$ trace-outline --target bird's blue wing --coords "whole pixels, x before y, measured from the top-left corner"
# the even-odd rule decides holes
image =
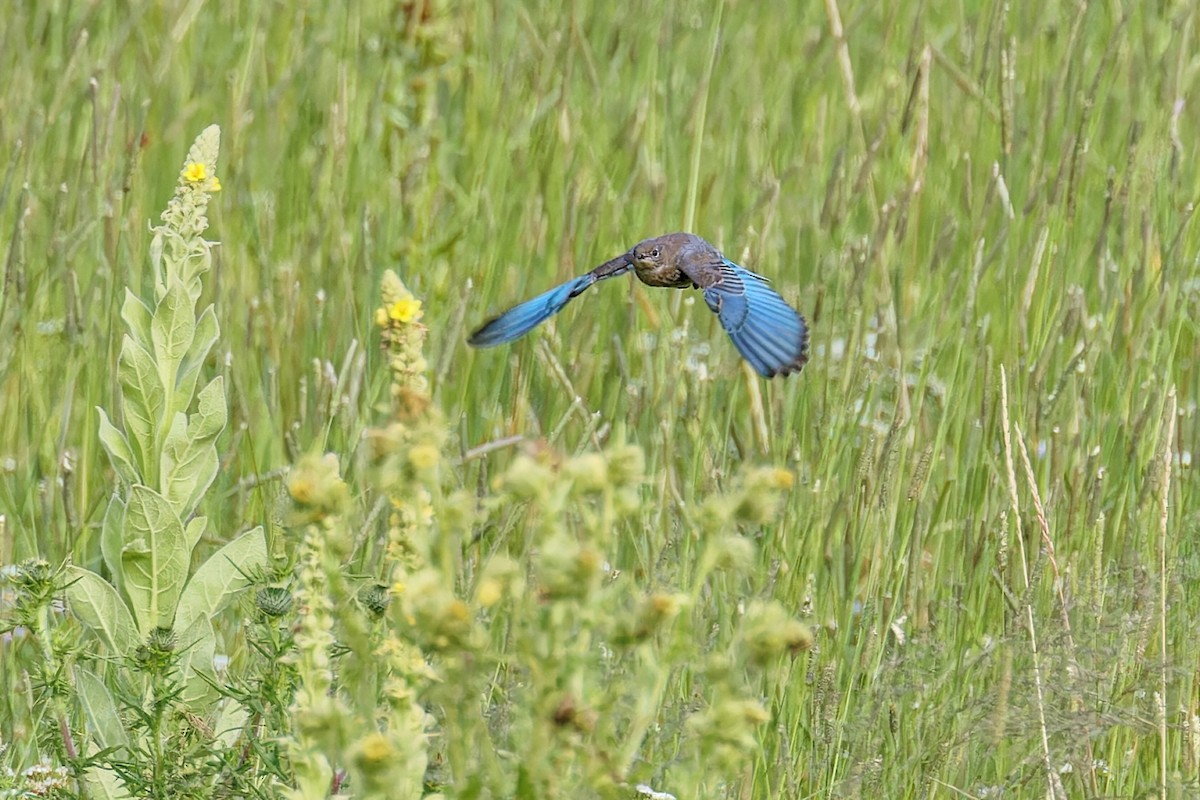
[[[807,361],[808,329],[804,319],[770,288],[765,278],[726,260],[722,263],[697,271],[693,278],[703,290],[703,296],[710,309],[716,313],[724,328],[741,354],[759,374],[767,378],[799,372]]]
[[[474,347],[488,347],[510,342],[522,336],[547,319],[560,311],[570,300],[584,291],[598,279],[594,274],[588,273],[558,286],[514,307],[485,323],[470,335],[467,342]]]

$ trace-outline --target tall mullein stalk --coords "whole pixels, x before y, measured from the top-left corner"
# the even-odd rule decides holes
[[[283,742],[293,770],[294,786],[286,795],[297,800],[314,800],[326,797],[339,786],[345,743],[354,729],[352,714],[335,691],[332,651],[335,645],[335,605],[342,585],[341,562],[351,545],[342,516],[348,503],[349,491],[339,475],[337,458],[332,455],[303,457],[288,475],[287,488],[292,503],[287,521],[300,530],[301,536],[297,554],[293,603],[298,618],[294,626],[294,658],[296,686],[290,711],[292,734]]]
[[[390,500],[388,532],[373,582],[354,595],[344,568],[353,545],[342,516],[349,501],[334,455],[304,457],[288,478],[292,524],[303,529],[297,558],[295,606],[300,616],[295,629],[297,688],[291,710],[294,728],[286,746],[294,773],[293,799],[325,797],[347,779],[356,797],[418,800],[423,794],[427,761],[429,717],[418,702],[418,693],[434,677],[422,651],[409,639],[396,635],[396,619],[385,615],[390,609],[405,619],[418,618],[440,631],[466,620],[466,606],[448,594],[439,573],[430,565],[446,563],[441,553],[433,552],[433,501],[445,425],[431,403],[423,353],[422,305],[390,271],[383,281],[383,304],[376,314],[392,379],[390,421],[371,433],[372,457],[380,484]],[[390,602],[397,593],[419,597],[424,605],[416,610]],[[335,669],[330,655],[334,647],[344,652]]]
[[[380,578],[387,586],[403,580],[405,576],[438,561],[447,580],[452,582],[454,560],[449,552],[433,553],[433,490],[438,484],[438,471],[445,427],[440,411],[431,404],[427,374],[428,365],[422,351],[427,330],[420,322],[423,315],[422,302],[413,296],[395,272],[388,270],[381,281],[382,306],[376,312],[376,323],[381,329],[381,341],[391,374],[391,419],[385,427],[372,431],[373,459],[379,466],[380,482],[391,503],[386,551],[380,565]]]
[[[292,503],[292,522],[302,527],[296,570],[294,604],[299,616],[294,630],[296,690],[290,712],[294,728],[285,745],[293,769],[294,786],[287,794],[296,800],[324,798],[348,781],[358,798],[421,798],[426,761],[424,739],[425,717],[406,681],[396,681],[393,661],[406,673],[423,667],[423,660],[413,661],[410,653],[380,644],[367,619],[379,619],[387,601],[370,587],[356,599],[344,568],[354,546],[343,516],[348,502],[348,489],[339,476],[335,456],[304,457],[291,472],[287,485]],[[335,647],[345,652],[334,669],[333,654]],[[382,699],[373,689],[382,686]]]
[[[217,440],[228,420],[223,378],[202,381],[209,355],[220,334],[214,306],[199,307],[204,277],[211,265],[213,243],[205,238],[209,198],[222,188],[215,174],[220,142],[219,127],[210,126],[194,141],[150,245],[153,291],[147,298],[127,289],[120,313],[126,326],[115,371],[120,383],[112,415],[99,408],[99,436],[118,480],[102,520],[100,546],[106,573],[69,565],[65,593],[69,611],[96,635],[110,661],[125,670],[130,682],[144,681],[138,692],[125,695],[146,698],[133,716],[161,734],[149,749],[135,747],[117,712],[117,702],[91,665],[76,667],[72,675],[94,738],[83,749],[115,754],[108,767],[98,761],[87,771],[89,784],[111,788],[119,776],[132,794],[175,792],[184,733],[165,724],[180,715],[202,720],[219,713],[212,675],[218,641],[212,621],[267,563],[266,541],[261,527],[239,535],[193,570],[194,552],[210,527],[200,507],[219,471]]]
[[[418,692],[436,677],[417,642],[435,647],[464,644],[472,630],[468,606],[453,593],[456,541],[448,535],[434,536],[434,495],[440,484],[438,473],[446,428],[439,410],[432,405],[423,348],[426,336],[422,304],[391,269],[384,274],[381,284],[382,306],[375,312],[390,373],[391,416],[386,425],[371,432],[371,456],[378,482],[391,503],[386,540],[377,569],[382,587],[401,602],[389,604],[390,618],[376,652],[385,667],[383,682],[394,780],[412,797],[420,797],[428,756],[426,734],[432,720],[417,701]],[[378,740],[364,748],[364,756],[382,754],[384,741]],[[410,635],[398,636],[397,630],[407,630]]]

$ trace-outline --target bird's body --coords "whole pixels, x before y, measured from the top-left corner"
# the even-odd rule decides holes
[[[596,268],[507,311],[481,326],[467,341],[473,346],[488,347],[515,340],[562,309],[569,301],[597,282],[632,270],[641,283],[654,287],[702,289],[707,306],[717,315],[739,351],[756,371],[767,378],[799,372],[807,361],[808,330],[804,319],[768,286],[767,279],[726,259],[711,243],[691,233],[674,233],[641,241],[629,251]]]

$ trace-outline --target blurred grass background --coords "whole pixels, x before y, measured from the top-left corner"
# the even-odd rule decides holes
[[[1047,761],[1072,796],[1200,792],[1195,479],[1200,234],[1191,221],[1197,190],[1198,9],[1190,3],[1004,4],[598,2],[277,4],[264,1],[16,4],[0,33],[5,77],[0,93],[0,342],[0,563],[32,557],[97,561],[97,524],[113,479],[98,443],[95,408],[113,397],[122,291],[146,281],[148,222],[166,201],[188,142],[208,123],[222,125],[221,192],[212,210],[218,262],[209,285],[223,334],[209,374],[225,374],[232,407],[220,475],[204,510],[227,533],[271,518],[278,471],[310,448],[352,453],[386,382],[370,325],[380,273],[393,266],[425,304],[434,391],[461,454],[513,434],[571,453],[603,444],[615,431],[647,452],[644,530],[623,530],[618,567],[642,569],[647,585],[669,584],[694,554],[695,513],[744,463],[786,466],[798,477],[778,521],[757,531],[759,569],[690,613],[697,634],[728,627],[747,598],[774,597],[820,626],[815,652],[797,659],[760,732],[758,755],[721,789],[729,796],[896,796],[1045,792]],[[800,378],[768,383],[749,376],[715,320],[693,294],[650,291],[632,281],[603,284],[535,334],[504,349],[469,351],[463,338],[482,319],[661,232],[692,229],[773,283],[812,323],[813,358]],[[513,447],[459,465],[454,482],[482,487],[512,459]],[[666,693],[686,707],[692,688],[679,673]],[[22,683],[13,662],[0,668],[4,696]],[[647,744],[648,775],[672,756]]]

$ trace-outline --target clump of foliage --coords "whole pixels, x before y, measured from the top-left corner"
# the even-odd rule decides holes
[[[215,441],[226,423],[225,395],[220,377],[194,389],[219,333],[212,305],[196,313],[213,244],[203,238],[208,198],[221,187],[215,176],[219,135],[214,126],[197,138],[153,243],[154,295],[147,302],[128,291],[121,315],[127,327],[119,357],[118,424],[102,409],[100,434],[118,481],[104,517],[99,570],[29,562],[16,571],[11,628],[20,627],[43,646],[37,684],[48,710],[42,739],[83,790],[108,796],[193,797],[271,794],[314,799],[345,792],[357,797],[419,798],[429,793],[564,796],[627,792],[636,776],[662,778],[662,767],[646,764],[640,755],[662,712],[670,677],[689,670],[699,682],[687,745],[673,756],[698,787],[709,772],[735,771],[770,715],[735,664],[743,649],[760,674],[810,647],[812,634],[777,603],[752,605],[727,653],[706,652],[684,622],[721,576],[753,569],[753,543],[738,532],[770,521],[793,479],[785,470],[752,472],[704,510],[702,558],[673,585],[653,585],[618,566],[618,530],[645,525],[645,455],[618,436],[603,450],[571,456],[536,447],[517,457],[481,498],[453,488],[446,421],[430,394],[424,350],[426,309],[392,270],[385,273],[375,318],[389,375],[387,411],[359,453],[303,455],[286,476],[275,533],[256,527],[232,538],[192,569],[193,552],[208,529],[198,508],[218,469]],[[356,486],[342,479],[342,460],[363,461]],[[64,599],[67,617],[50,613]]]

